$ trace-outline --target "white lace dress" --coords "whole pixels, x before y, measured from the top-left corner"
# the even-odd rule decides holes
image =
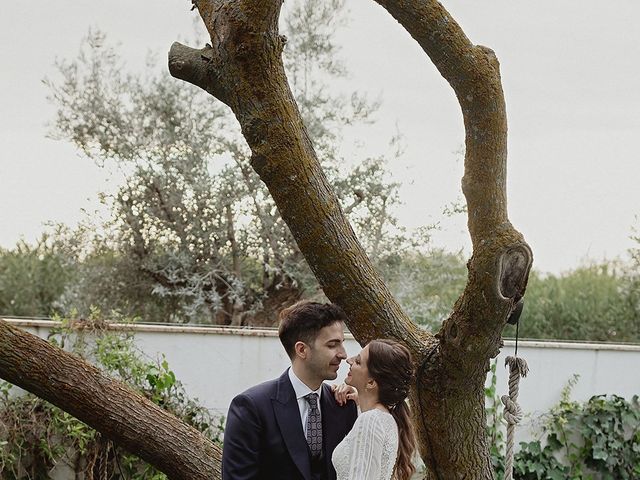
[[[377,409],[373,409],[362,413],[357,419],[352,429],[344,439],[336,447],[332,456],[332,461],[337,474],[337,480],[391,480],[398,450],[398,429],[395,421],[391,414]]]

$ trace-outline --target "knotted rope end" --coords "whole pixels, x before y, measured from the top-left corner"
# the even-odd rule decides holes
[[[526,377],[529,371],[529,368],[526,361],[523,358],[511,356],[507,356],[505,360],[505,366],[509,367],[510,372],[516,372],[522,377]]]

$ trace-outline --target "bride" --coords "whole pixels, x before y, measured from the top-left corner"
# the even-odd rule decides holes
[[[357,400],[361,412],[352,429],[344,439],[335,449],[332,456],[332,461],[337,474],[337,480],[409,480],[415,470],[412,459],[415,449],[415,438],[409,414],[409,408],[405,401],[413,378],[413,370],[411,356],[407,348],[393,340],[373,340],[361,350],[359,354],[347,360],[350,369],[345,381],[346,385],[334,386],[334,393],[339,403],[343,403],[350,399]]]

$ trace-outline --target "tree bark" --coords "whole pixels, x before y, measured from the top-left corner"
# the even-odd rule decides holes
[[[485,433],[484,383],[491,358],[497,355],[502,344],[501,333],[511,310],[524,294],[533,256],[529,247],[507,218],[506,197],[507,122],[498,61],[489,48],[473,45],[441,4],[433,0],[377,1],[413,36],[453,88],[461,106],[466,132],[465,172],[462,183],[468,207],[468,224],[473,246],[467,285],[451,314],[435,337],[417,328],[397,304],[357,240],[319,164],[286,79],[281,57],[285,39],[279,36],[277,26],[281,2],[276,0],[200,0],[195,3],[213,42],[200,51],[175,43],[169,52],[169,68],[172,75],[202,88],[232,108],[252,152],[252,165],[267,186],[291,232],[328,298],[342,306],[349,316],[348,327],[361,344],[379,336],[400,339],[412,350],[419,372],[411,397],[420,443],[420,451],[428,469],[428,479],[493,478]]]
[[[11,326],[0,318],[0,377],[46,400],[79,419],[119,445],[161,470],[172,480],[209,480],[221,477],[221,449],[197,431],[128,387],[106,376],[95,367],[33,335]]]

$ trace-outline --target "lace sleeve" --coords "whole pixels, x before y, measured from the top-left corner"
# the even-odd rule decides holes
[[[363,414],[359,416],[354,425],[353,435],[349,458],[349,480],[366,480],[379,478],[381,474],[381,459],[383,455],[384,435],[384,428],[378,416],[374,415]]]

